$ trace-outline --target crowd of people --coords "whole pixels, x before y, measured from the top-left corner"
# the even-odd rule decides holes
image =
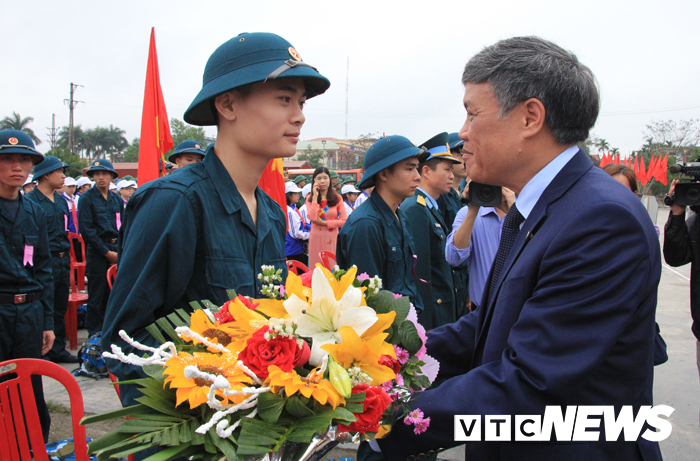
[[[179,167],[173,173],[138,187],[134,178],[120,178],[108,160],[94,160],[83,178],[65,178],[63,161],[41,155],[22,131],[0,131],[0,200],[3,243],[0,258],[0,360],[46,356],[57,363],[77,361],[64,347],[71,231],[85,239],[88,292],[87,330],[90,336],[103,331],[103,348],[116,344],[127,353],[134,351],[118,334],[122,330],[144,345],[157,345],[145,328],[178,308],[190,309],[189,302],[206,299],[221,306],[228,298],[229,288],[244,296],[259,297],[263,282],[256,277],[263,264],[287,272],[288,259],[312,269],[330,255],[342,270],[356,265],[359,273],[380,276],[384,288],[410,299],[428,333],[427,351],[440,361],[439,387],[421,393],[415,403],[433,423],[419,438],[399,423],[384,440],[360,446],[359,459],[430,459],[439,449],[454,446],[454,415],[541,414],[547,405],[652,405],[653,365],[665,362],[665,346],[654,321],[661,264],[658,234],[635,194],[636,180],[626,168],[602,172],[576,144],[586,139],[598,115],[599,97],[593,73],[568,51],[537,37],[507,39],[485,49],[467,62],[462,79],[467,120],[459,133],[440,133],[419,145],[400,135],[382,137],[367,150],[360,182],[323,167],[285,183],[286,212],[257,186],[261,175],[271,159],[294,156],[304,118],[304,101],[324,93],[331,82],[304,61],[288,41],[271,33],[244,33],[219,46],[206,64],[204,85],[183,116],[189,124],[218,126],[217,141],[204,149],[195,141],[183,141],[168,159]],[[584,451],[590,459],[660,459],[659,444],[642,439],[632,443],[585,442],[469,443],[466,448],[469,459],[579,459]],[[483,208],[470,201],[470,189],[475,183],[502,185],[500,203]],[[122,381],[144,376],[140,368],[108,359],[109,370]],[[677,206],[667,226],[681,242],[688,238]],[[122,403],[132,405],[139,394],[135,386],[121,385]],[[112,290],[107,286],[106,271],[117,262],[120,267]],[[43,401],[40,383],[35,383],[36,402]],[[693,259],[679,256],[673,261],[679,264]]]

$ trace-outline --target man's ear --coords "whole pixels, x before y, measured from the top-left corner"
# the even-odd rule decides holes
[[[539,100],[535,98],[531,98],[521,104],[521,109],[524,122],[523,125],[524,133],[524,137],[529,138],[534,136],[540,132],[545,126],[545,118],[546,112],[543,103]]]
[[[240,98],[240,94],[233,90],[224,93],[216,97],[214,103],[220,118],[229,121],[234,121],[236,118],[236,112],[235,108],[236,104]]]

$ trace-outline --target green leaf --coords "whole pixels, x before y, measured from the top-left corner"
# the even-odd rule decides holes
[[[259,415],[263,421],[271,423],[276,423],[285,405],[286,399],[270,392],[269,392],[258,395],[258,409]]]
[[[141,388],[140,390],[144,396],[134,399],[138,402],[148,406],[153,409],[161,413],[172,416],[178,416],[182,414],[175,407],[175,401],[167,398],[167,395],[159,394],[148,388]]]
[[[314,416],[314,412],[310,409],[300,397],[299,395],[294,395],[288,399],[285,408],[287,412],[296,417],[301,419],[310,416]]]
[[[189,313],[183,309],[176,309],[175,311],[182,319],[185,323],[186,326],[190,326],[191,321],[191,317]]]
[[[351,397],[346,399],[347,404],[348,403],[353,403],[364,402],[364,401],[366,397],[366,393],[362,392],[363,393],[356,393],[351,395]]]
[[[392,311],[394,297],[392,293],[386,290],[383,290],[378,293],[367,300],[368,306],[373,308],[378,314],[384,314]]]
[[[146,329],[161,345],[167,342],[165,338],[162,334],[160,330],[156,325],[155,323],[146,327]]]
[[[207,308],[211,310],[212,312],[217,311],[220,309],[219,306],[216,305],[210,301],[205,299],[201,301],[205,308]]]
[[[407,317],[409,313],[410,309],[410,302],[408,296],[403,296],[400,298],[392,300],[392,307],[396,314],[393,324],[398,327]]]
[[[157,380],[162,384],[165,380],[165,376],[163,374],[164,368],[160,365],[150,364],[152,365],[144,365],[142,368],[144,372],[150,377]]]
[[[227,439],[223,439],[219,437],[216,433],[215,427],[212,427],[208,432],[208,434],[211,439],[213,443],[224,455],[227,461],[237,461],[238,457],[235,449],[233,444]]]
[[[192,301],[188,304],[192,307],[193,311],[200,310],[204,309],[203,308],[199,302],[195,301]]]
[[[399,327],[398,334],[401,339],[401,344],[410,354],[414,354],[420,350],[423,345],[423,342],[419,336],[415,326],[411,321],[404,320]]]
[[[229,300],[234,300],[237,296],[237,294],[235,290],[233,289],[227,289],[226,292],[229,298]]]
[[[360,414],[362,413],[364,409],[364,405],[362,403],[358,403],[356,404],[346,404],[345,408],[354,414]]]
[[[189,326],[189,323],[184,321],[177,313],[173,312],[169,314],[165,317],[176,327]]]
[[[118,431],[113,431],[90,442],[88,442],[88,454],[93,454],[99,451],[128,439],[131,438],[131,435],[117,432]]]
[[[156,323],[166,335],[170,337],[174,344],[182,344],[183,342],[175,332],[173,327],[169,321],[165,318],[160,318],[156,320]]]
[[[190,444],[182,444],[182,445],[171,447],[163,450],[158,453],[148,457],[143,461],[166,461],[172,458],[180,456],[184,457],[185,456],[196,453],[199,450],[193,449]]]
[[[149,407],[141,404],[136,405],[100,414],[83,417],[80,422],[81,425],[93,424],[97,422],[106,421],[123,417],[142,414],[151,411]]]

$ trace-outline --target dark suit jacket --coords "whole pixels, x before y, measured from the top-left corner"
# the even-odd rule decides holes
[[[502,415],[543,414],[546,405],[634,405],[636,413],[640,405],[652,405],[654,319],[660,270],[659,242],[648,215],[636,197],[601,170],[595,168],[580,150],[547,187],[522,227],[502,271],[491,307],[482,302],[477,311],[429,334],[427,352],[441,362],[440,378],[450,378],[437,389],[423,392],[414,403],[432,420],[426,433],[414,437],[411,426],[399,423],[380,445],[386,458],[401,460],[441,447],[446,448],[461,444],[454,441],[453,415]],[[560,460],[613,460],[660,459],[658,444],[641,439],[637,442],[467,442],[466,459],[491,460]]]

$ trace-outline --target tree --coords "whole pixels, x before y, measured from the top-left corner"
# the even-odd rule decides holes
[[[32,129],[27,126],[34,120],[33,117],[26,117],[22,118],[17,112],[13,112],[12,116],[6,117],[0,121],[0,130],[8,129],[12,129],[24,132],[31,138],[33,142],[37,145],[41,144],[41,140],[36,136]]]
[[[372,132],[368,133],[359,135],[357,139],[351,144],[358,152],[360,154],[358,159],[354,166],[354,169],[364,169],[364,157],[366,152],[379,138],[379,133],[373,133]]]
[[[129,146],[124,150],[123,154],[123,158],[122,158],[124,162],[130,162],[134,163],[138,162],[139,156],[140,138],[134,138]]]
[[[320,167],[318,166],[323,166],[324,154],[323,150],[312,149],[310,143],[305,150],[296,157],[300,160],[305,161],[314,169]]]
[[[88,166],[88,162],[83,159],[78,155],[70,152],[67,148],[55,147],[55,148],[47,152],[46,155],[51,155],[56,157],[65,163],[70,164],[66,169],[66,176],[75,177],[82,176],[83,169]]]
[[[165,155],[166,160],[175,149],[180,142],[187,140],[191,140],[199,142],[204,149],[207,145],[204,128],[200,127],[196,127],[188,124],[176,118],[171,118],[170,125],[173,142],[173,146]]]
[[[645,135],[649,145],[654,145],[665,148],[675,156],[677,162],[683,162],[683,157],[688,155],[698,143],[700,140],[700,128],[698,125],[699,119],[690,119],[677,122],[674,120],[660,121],[656,121],[646,125]]]

